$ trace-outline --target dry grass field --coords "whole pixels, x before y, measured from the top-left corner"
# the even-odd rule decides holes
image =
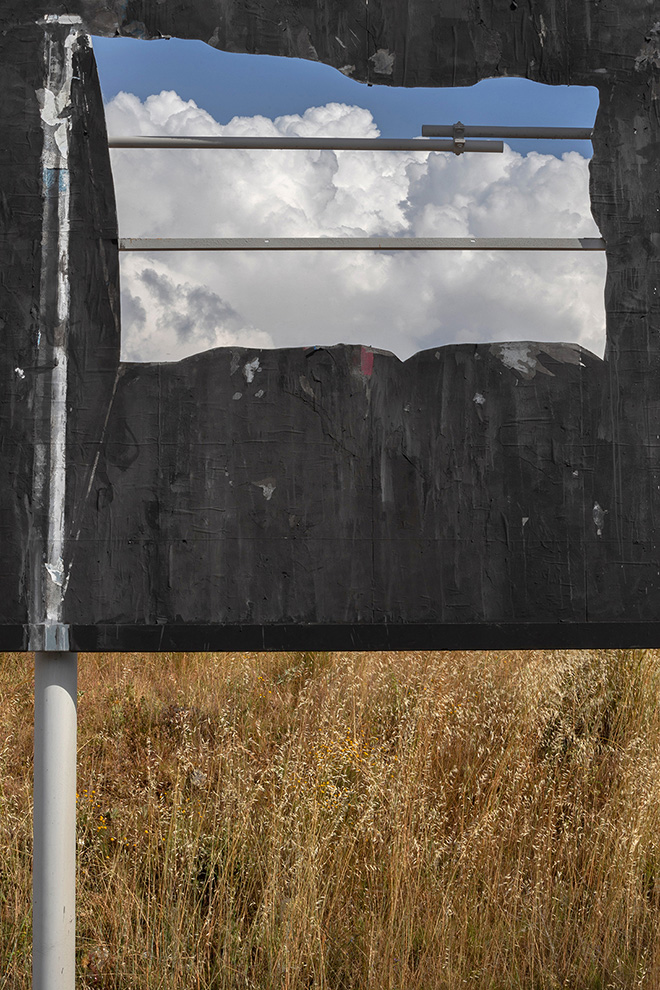
[[[80,655],[79,691],[78,866],[78,986],[109,990],[396,990],[560,990],[658,989],[660,979],[660,655],[648,652],[538,652],[517,653]],[[33,674],[30,656],[4,654],[0,666],[0,990],[22,990],[30,986],[31,787]]]

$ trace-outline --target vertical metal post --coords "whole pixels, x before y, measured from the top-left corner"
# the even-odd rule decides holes
[[[33,990],[75,990],[75,874],[76,852],[76,754],[77,732],[77,652],[36,652],[35,658],[33,852]]]
[[[77,729],[77,654],[69,651],[68,627],[64,621],[64,602],[69,565],[66,552],[67,518],[68,335],[71,316],[71,267],[72,199],[69,155],[76,112],[73,94],[76,54],[85,31],[80,16],[71,14],[47,14],[38,22],[43,28],[43,86],[37,92],[43,137],[41,160],[43,200],[40,289],[33,414],[35,424],[32,503],[34,538],[31,554],[30,647],[35,653],[33,851],[33,990],[75,990],[76,755]]]

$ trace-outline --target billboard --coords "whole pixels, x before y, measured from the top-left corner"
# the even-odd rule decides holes
[[[660,120],[660,20],[658,8],[645,0],[616,5],[560,0],[485,5],[453,0],[420,0],[413,11],[396,0],[301,3],[212,0],[42,3],[3,2],[0,188],[2,192],[0,406],[0,643],[3,649],[142,650],[369,649],[656,645],[660,604],[658,517],[660,506],[660,303],[657,295],[660,248]],[[607,346],[604,360],[571,343],[526,342],[452,345],[421,352],[407,361],[359,344],[271,350],[220,348],[175,363],[121,363],[117,221],[103,110],[90,34],[196,37],[221,49],[318,58],[366,82],[402,86],[464,86],[494,75],[520,75],[544,83],[598,86],[600,98],[591,171],[591,206],[607,247]]]

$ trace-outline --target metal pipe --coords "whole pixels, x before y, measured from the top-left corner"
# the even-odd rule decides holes
[[[599,238],[488,238],[452,237],[380,237],[243,238],[234,237],[230,238],[120,238],[119,250],[123,252],[186,251],[245,251],[362,250],[378,251],[397,250],[461,250],[522,251],[605,251],[605,241]]]
[[[427,140],[423,138],[403,139],[375,138],[346,138],[254,137],[232,136],[223,137],[205,136],[183,137],[129,136],[125,137],[109,137],[108,146],[113,149],[233,149],[310,150],[416,151],[425,153],[431,151],[456,152],[455,141]],[[503,153],[503,142],[475,141],[466,143],[463,150],[467,152],[490,153]]]
[[[34,756],[33,857],[33,990],[74,990],[75,976],[75,873],[76,851],[76,753],[77,731],[77,652],[36,652],[35,657]]]
[[[426,138],[453,137],[456,126],[460,126],[466,138],[538,139],[561,140],[592,140],[593,128],[565,127],[517,127],[482,125],[467,126],[468,125],[423,125],[421,134]]]

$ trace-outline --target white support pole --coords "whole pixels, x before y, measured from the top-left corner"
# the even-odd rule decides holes
[[[77,732],[77,652],[36,652],[35,658],[33,853],[33,990],[75,990],[75,884],[76,862],[76,754]]]

